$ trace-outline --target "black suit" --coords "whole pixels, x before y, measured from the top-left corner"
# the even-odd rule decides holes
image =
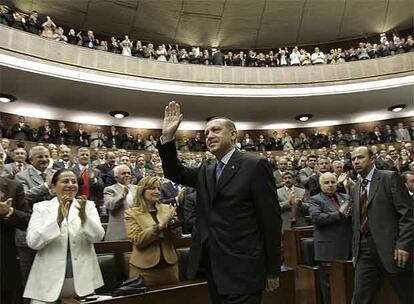
[[[73,144],[77,146],[89,146],[89,136],[86,131],[82,131],[82,133],[78,130],[76,131],[75,131],[73,135],[74,141],[74,143]]]
[[[48,130],[46,130],[45,126],[40,126],[37,132],[36,139],[39,142],[51,143],[54,142],[53,133],[51,127],[50,129],[50,126]]]
[[[237,295],[242,298],[248,295],[260,295],[265,285],[266,275],[278,275],[280,271],[280,256],[281,220],[276,188],[274,182],[270,165],[265,159],[261,159],[249,154],[245,154],[236,150],[225,167],[218,182],[215,181],[215,162],[204,161],[199,168],[189,168],[182,165],[178,159],[174,140],[163,145],[157,144],[166,177],[178,183],[198,189],[197,194],[197,215],[195,227],[197,232],[193,235],[188,272],[188,278],[194,279],[202,263],[208,268],[210,294],[214,300],[226,298],[226,295]]]
[[[192,233],[196,220],[196,213],[197,197],[197,193],[198,192],[194,191],[185,196],[183,207],[183,233],[188,234],[188,233]]]
[[[358,303],[371,303],[372,299],[379,288],[382,278],[386,275],[400,299],[401,304],[412,303],[413,265],[413,232],[414,228],[413,209],[413,203],[398,173],[392,171],[375,169],[369,186],[368,205],[368,222],[369,232],[362,236],[360,232],[360,206],[359,202],[360,182],[356,184],[351,194],[353,202],[353,256],[357,259],[355,272],[355,286],[354,297]],[[396,248],[409,252],[411,260],[405,268],[398,268],[393,254]]]
[[[17,262],[17,254],[15,244],[15,228],[26,230],[30,217],[29,209],[24,199],[24,194],[22,184],[4,177],[0,177],[0,190],[1,194],[0,201],[5,201],[9,198],[13,198],[12,205],[14,212],[10,217],[6,218],[0,217],[0,265],[1,269],[0,276],[0,303],[16,303],[20,286],[19,277],[19,268]]]
[[[113,170],[114,166],[109,166],[107,163],[96,166],[98,167],[96,168],[99,169],[104,185],[104,187],[107,187],[113,185],[117,183],[115,178]]]
[[[25,124],[22,126],[18,125],[20,124],[15,124],[12,128],[10,132],[11,132],[11,138],[17,140],[28,141],[32,140],[33,135],[32,133],[32,129],[26,124]]]

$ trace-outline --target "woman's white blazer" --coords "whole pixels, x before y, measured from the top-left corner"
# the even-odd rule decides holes
[[[83,296],[89,294],[104,284],[98,262],[93,243],[102,240],[105,233],[100,221],[95,205],[92,201],[87,201],[86,208],[87,219],[82,227],[78,209],[79,204],[75,198],[70,206],[68,218],[63,221],[60,228],[57,222],[57,217],[59,204],[58,198],[33,204],[33,212],[28,226],[26,239],[29,247],[37,251],[29,276],[24,293],[24,297],[52,303],[58,299],[64,282],[67,262],[67,246],[70,245],[71,258],[73,267],[73,276],[75,291],[78,296]]]

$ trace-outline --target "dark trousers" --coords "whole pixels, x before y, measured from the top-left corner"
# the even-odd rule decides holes
[[[209,255],[209,248],[208,243],[203,249],[203,257],[201,265],[201,269],[202,273],[206,276],[208,282],[209,298],[209,304],[261,304],[262,292],[251,294],[237,294],[227,295],[219,294],[211,269],[211,265]]]
[[[413,272],[409,271],[401,273],[388,273],[385,269],[380,259],[374,242],[370,236],[361,240],[360,244],[358,260],[355,269],[354,294],[354,304],[369,304],[374,303],[376,297],[382,285],[384,277],[387,277],[391,285],[399,299],[400,304],[413,304]]]
[[[330,304],[331,302],[330,280],[330,264],[326,262],[320,262],[318,263],[319,271],[319,277],[320,287],[323,301],[323,304]]]

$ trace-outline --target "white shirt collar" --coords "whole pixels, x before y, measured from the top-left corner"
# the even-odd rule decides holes
[[[231,149],[228,153],[224,155],[220,161],[223,162],[226,166],[228,162],[235,151],[236,149],[234,148],[232,149]]]

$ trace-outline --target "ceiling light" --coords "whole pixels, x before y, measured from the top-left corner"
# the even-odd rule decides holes
[[[388,108],[389,111],[395,112],[399,112],[403,110],[403,109],[407,107],[407,105],[403,104],[398,104],[400,105],[395,105]]]
[[[18,99],[12,95],[6,94],[0,94],[0,102],[3,103],[9,103],[14,101]]]
[[[125,111],[111,111],[109,114],[114,117],[118,119],[121,119],[129,116],[129,113]]]
[[[313,117],[313,115],[309,114],[304,114],[296,116],[296,119],[300,121],[305,122],[309,120],[309,119]]]

